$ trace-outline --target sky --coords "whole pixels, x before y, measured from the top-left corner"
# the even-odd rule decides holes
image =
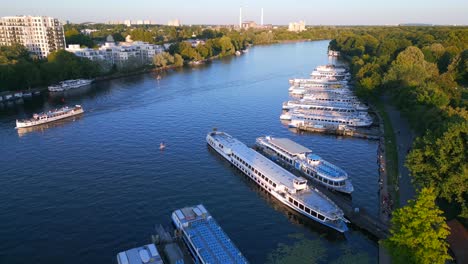
[[[68,21],[76,23],[87,22],[105,22],[113,20],[152,20],[159,24],[165,24],[172,19],[179,19],[184,24],[238,24],[239,18],[239,8],[242,6],[243,20],[252,20],[260,23],[260,9],[264,8],[264,24],[284,25],[294,21],[304,20],[307,25],[391,25],[405,23],[449,24],[468,25],[468,0],[323,0],[319,1],[315,0],[254,0],[229,0],[192,0],[188,1],[178,0],[76,0],[72,1],[62,0],[0,0],[0,16],[25,15],[40,15],[56,17],[62,21]]]

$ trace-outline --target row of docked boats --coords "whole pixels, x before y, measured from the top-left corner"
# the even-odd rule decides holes
[[[1,92],[0,95],[0,103],[3,102],[7,102],[19,100],[25,98],[30,98],[34,96],[39,96],[41,93],[41,91],[36,89],[32,90],[28,90],[11,92],[9,91]]]
[[[368,107],[364,104],[353,94],[348,85],[350,74],[345,67],[330,64],[316,67],[311,74],[310,79],[293,79],[289,80],[290,85],[289,92],[292,99],[283,103],[283,112],[280,116],[281,120],[288,122],[290,127],[303,128],[332,129],[350,129],[358,127],[368,127],[372,125],[372,119],[368,113]]]

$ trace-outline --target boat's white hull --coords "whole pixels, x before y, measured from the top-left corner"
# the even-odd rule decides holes
[[[69,112],[65,114],[58,116],[52,117],[45,119],[35,121],[21,122],[17,120],[16,123],[16,128],[19,129],[24,128],[31,127],[48,123],[63,119],[74,116],[82,114],[84,111],[81,107],[80,109],[72,110]]]
[[[92,82],[91,80],[87,80],[75,85],[59,86],[49,86],[48,89],[51,92],[60,92],[72,89],[75,89],[87,86],[91,84]]]

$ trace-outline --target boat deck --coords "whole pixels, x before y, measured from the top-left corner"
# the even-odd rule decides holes
[[[201,204],[195,207],[189,207],[181,209],[175,211],[174,214],[182,224],[182,228],[188,236],[188,238],[194,246],[196,251],[199,253],[204,262],[212,264],[217,263],[249,263],[229,238],[226,234]]]
[[[241,142],[223,133],[218,133],[212,136],[216,139],[226,147],[231,148],[236,154],[236,155],[240,156],[251,164],[254,164],[255,168],[260,171],[274,181],[285,186],[291,190],[295,189],[293,182],[297,177],[254,150],[250,148]]]

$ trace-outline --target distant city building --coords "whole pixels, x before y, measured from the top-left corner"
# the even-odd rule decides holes
[[[150,20],[144,20],[143,23],[145,25],[151,25],[152,24]]]
[[[304,21],[300,21],[298,22],[290,22],[289,24],[288,31],[299,32],[306,30],[305,27],[305,23]]]
[[[10,16],[0,18],[0,45],[7,46],[17,43],[24,46],[33,54],[42,59],[47,57],[52,52],[65,48],[65,40],[63,27],[59,20],[55,18],[43,16]]]
[[[257,28],[257,26],[256,22],[252,21],[245,21],[243,22],[242,23],[242,29]]]
[[[125,42],[116,43],[111,35],[109,35],[106,40],[105,44],[98,49],[80,48],[79,45],[69,45],[66,50],[73,53],[78,56],[87,58],[94,61],[99,60],[103,60],[111,64],[121,65],[130,59],[133,58],[144,64],[151,63],[153,58],[157,53],[161,53],[164,50],[162,46],[139,41],[132,41],[131,38],[127,37]]]
[[[136,24],[139,25],[143,25],[143,20],[137,20]]]
[[[124,25],[126,25],[128,27],[132,26],[131,25],[131,20],[124,20]]]
[[[179,19],[176,19],[168,21],[168,24],[166,25],[170,26],[174,26],[178,27],[181,26],[181,23]]]

